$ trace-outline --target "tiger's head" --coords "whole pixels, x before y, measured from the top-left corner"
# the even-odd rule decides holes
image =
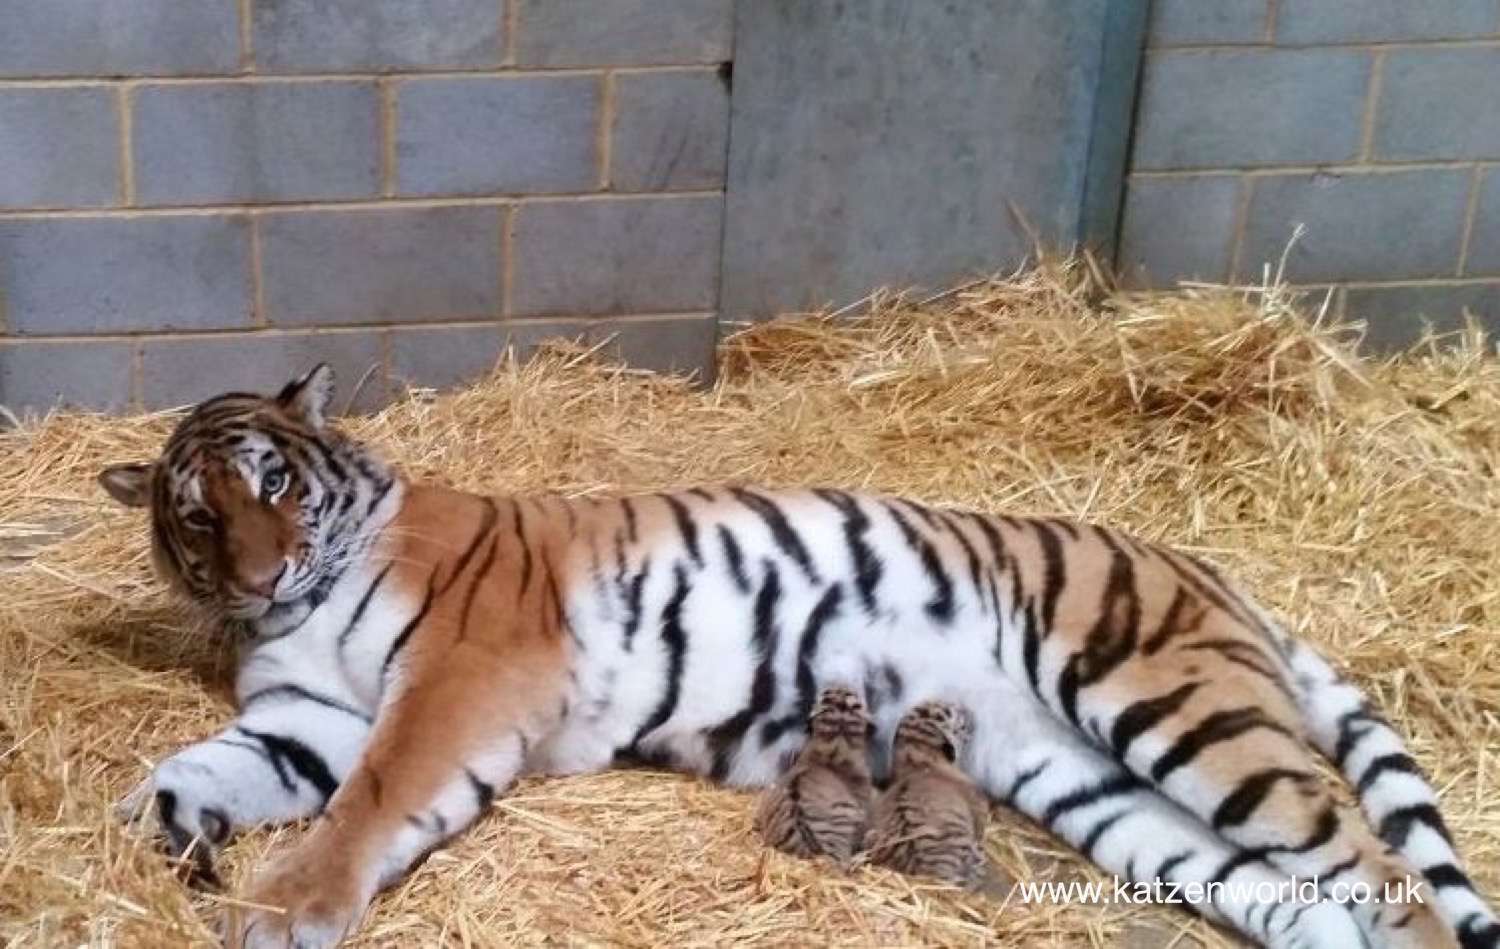
[[[255,620],[279,606],[323,595],[361,545],[364,524],[394,483],[390,471],[368,451],[327,424],[327,412],[334,390],[334,373],[322,363],[272,397],[235,392],[203,401],[176,427],[156,461],[113,465],[100,472],[99,481],[110,495],[125,506],[150,508],[153,557],[159,571],[192,599],[234,619]]]
[[[966,708],[950,702],[928,701],[913,707],[899,721],[893,743],[893,751],[898,761],[903,759],[916,762],[935,756],[950,763],[956,763],[963,754],[972,737],[974,726],[972,716]]]

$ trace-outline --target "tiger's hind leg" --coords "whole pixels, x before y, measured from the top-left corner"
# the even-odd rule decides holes
[[[1438,808],[1438,796],[1409,753],[1401,736],[1372,709],[1362,692],[1339,674],[1308,644],[1289,642],[1286,646],[1298,702],[1307,721],[1311,740],[1323,755],[1336,764],[1356,790],[1362,812],[1381,838],[1421,871],[1429,886],[1437,910],[1455,930],[1464,949],[1500,949],[1500,919],[1478,892],[1466,873]]]
[[[1346,905],[1372,943],[1391,949],[1421,949],[1458,945],[1452,931],[1411,886],[1420,878],[1355,815],[1339,806],[1315,770],[1311,751],[1303,741],[1300,715],[1286,693],[1269,679],[1228,664],[1209,668],[1210,676],[1170,678],[1138,661],[1119,668],[1111,679],[1080,697],[1077,710],[1082,721],[1108,724],[1100,734],[1128,771],[1195,815],[1241,851],[1218,875],[1232,871],[1240,860],[1262,860],[1300,881],[1315,881],[1324,896]]]
[[[1163,900],[1180,903],[1211,920],[1229,926],[1255,942],[1276,949],[1316,949],[1365,946],[1357,924],[1345,908],[1332,902],[1300,902],[1289,877],[1258,856],[1236,847],[1092,745],[1026,696],[1002,688],[968,704],[976,719],[975,739],[966,766],[990,797],[1015,808],[1066,841],[1093,862],[1130,884],[1121,895],[1131,901]]]

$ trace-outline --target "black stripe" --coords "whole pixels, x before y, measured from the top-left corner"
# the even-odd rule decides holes
[[[733,754],[755,720],[769,711],[775,703],[776,683],[773,666],[779,637],[775,612],[781,596],[779,576],[773,564],[767,560],[765,578],[756,596],[753,613],[754,625],[752,641],[758,659],[747,704],[732,716],[708,731],[707,739],[713,758],[710,777],[715,781],[723,781],[727,776]]]
[[[1204,750],[1216,744],[1231,740],[1248,731],[1256,729],[1266,729],[1294,739],[1291,732],[1271,719],[1258,707],[1251,706],[1219,711],[1207,716],[1195,726],[1182,734],[1172,746],[1156,760],[1152,767],[1152,779],[1158,784],[1177,769],[1189,763]]]
[[[1122,760],[1135,739],[1181,709],[1202,683],[1198,682],[1189,682],[1169,692],[1154,698],[1140,700],[1126,707],[1117,717],[1111,730],[1110,745],[1116,758]]]
[[[1307,853],[1320,848],[1336,837],[1340,823],[1337,810],[1331,805],[1320,813],[1317,824],[1310,836],[1296,846],[1275,848],[1277,852]]]
[[[825,592],[810,612],[798,639],[796,681],[798,698],[796,710],[777,720],[766,723],[762,730],[762,746],[769,746],[790,729],[805,727],[816,699],[816,686],[813,668],[823,627],[837,615],[843,593],[841,584],[832,584]]]
[[[1067,534],[1070,539],[1075,541],[1079,539],[1079,532],[1077,526],[1069,520],[1058,517],[1045,517],[1038,520],[1058,529]]]
[[[393,478],[387,477],[377,481],[377,486],[366,508],[364,517],[368,518],[385,498],[395,483]]]
[[[883,564],[864,538],[872,524],[857,500],[842,492],[831,490],[815,490],[815,494],[839,510],[842,516],[842,531],[855,571],[855,585],[865,612],[870,615],[874,614],[877,606],[875,594],[883,573]]]
[[[245,697],[240,704],[241,714],[256,703],[275,698],[286,698],[308,701],[321,706],[345,713],[366,722],[373,721],[371,716],[355,707],[335,699],[311,691],[299,685],[288,683],[258,689]]]
[[[460,616],[460,622],[456,639],[463,640],[467,635],[469,620],[478,589],[494,565],[499,538],[497,534],[492,539],[485,556],[475,573],[465,596]],[[528,551],[527,565],[531,564]]]
[[[703,566],[704,561],[699,542],[698,529],[687,506],[679,499],[671,495],[660,495],[670,509],[691,558],[698,567]]]
[[[229,738],[222,735],[211,739],[211,743],[220,744],[249,751],[261,758],[269,761],[269,757],[265,751],[260,745],[250,742]]]
[[[1141,782],[1132,774],[1120,773],[1084,787],[1076,789],[1052,801],[1040,817],[1040,823],[1049,828],[1053,828],[1058,819],[1070,812],[1112,797],[1133,793],[1142,787]]]
[[[482,812],[490,806],[495,796],[495,788],[490,784],[480,779],[474,771],[466,767],[464,770],[475,796],[478,810]]]
[[[1308,838],[1298,845],[1258,847],[1242,850],[1219,867],[1210,877],[1210,881],[1222,883],[1232,874],[1245,866],[1263,861],[1272,854],[1285,853],[1308,853],[1325,845],[1335,837],[1338,831],[1339,821],[1337,812],[1332,805],[1320,813],[1317,824]]]
[[[1057,605],[1066,582],[1066,573],[1060,540],[1047,523],[1041,520],[1029,520],[1030,524],[1037,535],[1044,562],[1044,572],[1040,619],[1042,637],[1050,636],[1053,630]]]
[[[556,578],[556,572],[552,567],[549,560],[544,556],[544,574],[547,599],[555,613],[555,622],[565,630],[574,644],[581,652],[586,651],[585,644],[577,632],[564,606]]]
[[[895,503],[900,504],[919,517],[934,531],[940,529],[940,525],[932,511],[924,505],[918,504],[906,498],[894,498]]]
[[[973,585],[978,599],[983,602],[982,592],[983,588],[980,561],[976,550],[967,536],[959,526],[949,511],[935,510],[933,514],[947,531],[953,535],[964,552]]]
[[[1451,846],[1452,838],[1441,815],[1433,804],[1424,803],[1406,806],[1391,812],[1381,820],[1378,834],[1381,839],[1391,846],[1399,850],[1405,846],[1413,825],[1418,823],[1426,825]]]
[[[994,612],[998,616],[1002,612],[996,576],[1004,571],[1007,559],[1006,547],[990,518],[976,512],[964,512],[968,519],[977,525],[984,540],[991,558],[986,578]],[[1000,651],[999,636],[997,632],[996,656],[998,662]]]
[[[1040,775],[1050,764],[1050,760],[1041,762],[1041,763],[1019,774],[1012,783],[1005,796],[1006,800],[1013,803],[1020,791]]]
[[[397,654],[403,649],[411,635],[427,614],[433,601],[436,591],[433,581],[433,577],[429,575],[427,591],[418,611],[408,622],[392,643],[382,665],[382,677],[389,668]]]
[[[977,512],[965,512],[966,516],[977,526],[985,540],[991,559],[992,566],[998,569],[1007,559],[1007,547],[993,524],[992,518]]]
[[[1272,767],[1254,773],[1243,779],[1235,790],[1221,801],[1210,821],[1215,830],[1244,824],[1254,814],[1278,782],[1285,779],[1300,783],[1315,780],[1308,772],[1278,767]]]
[[[532,553],[526,537],[523,508],[519,501],[513,501],[513,529],[517,537],[522,553],[522,575],[519,596],[524,597],[529,588],[534,567]]]
[[[1169,873],[1194,855],[1188,851],[1181,851],[1173,854],[1166,858],[1158,868],[1154,876],[1154,880],[1169,880]]]
[[[1078,724],[1077,704],[1079,691],[1101,680],[1127,660],[1134,653],[1139,638],[1140,602],[1136,592],[1132,558],[1117,548],[1112,554],[1109,572],[1103,592],[1098,619],[1087,634],[1082,649],[1070,655],[1058,681],[1058,700],[1066,717],[1074,724]]]
[[[493,529],[498,518],[498,510],[494,500],[484,497],[484,512],[480,525],[469,544],[460,556],[439,591],[445,593],[454,585],[465,570],[480,545]]]
[[[626,605],[628,610],[624,627],[624,648],[628,651],[633,650],[633,639],[641,624],[643,617],[643,597],[645,583],[652,565],[649,556],[642,564],[640,571],[633,576],[626,590]]]
[[[1353,855],[1345,860],[1331,866],[1317,875],[1320,882],[1325,883],[1353,869],[1359,865],[1363,856],[1357,851]]]
[[[1362,796],[1385,774],[1398,772],[1421,777],[1421,772],[1415,761],[1407,754],[1398,752],[1381,756],[1372,761],[1358,781],[1355,793]]]
[[[279,775],[284,776],[280,762],[285,762],[300,777],[318,791],[325,803],[337,788],[338,783],[322,756],[311,747],[291,737],[254,731],[238,725],[239,731],[261,742],[270,756]]]
[[[1368,707],[1363,706],[1342,715],[1338,721],[1339,736],[1334,751],[1334,762],[1342,768],[1349,755],[1364,737],[1381,728],[1388,728],[1383,720],[1370,711]],[[1354,726],[1358,723],[1369,723],[1372,727],[1356,730]]]
[[[821,583],[807,548],[778,505],[771,499],[742,488],[730,488],[733,496],[762,519],[769,528],[773,542],[800,567],[810,582],[816,585]]]
[[[1183,651],[1213,651],[1229,662],[1237,664],[1257,674],[1288,696],[1292,694],[1274,660],[1264,649],[1251,642],[1223,637],[1192,642],[1179,648]]]
[[[377,575],[359,601],[346,627],[340,634],[337,641],[338,647],[342,649],[357,627],[376,592],[392,568],[393,564],[388,562]]]
[[[1091,829],[1079,845],[1080,852],[1092,861],[1094,857],[1094,851],[1098,843],[1107,831],[1127,816],[1128,812],[1120,811],[1102,820]]]
[[[1495,949],[1500,946],[1500,922],[1487,921],[1481,913],[1475,912],[1468,915],[1458,924],[1457,933],[1462,949]]]
[[[1220,582],[1218,591],[1204,581],[1198,574],[1186,568],[1179,562],[1179,558],[1186,559],[1183,555],[1162,547],[1159,551],[1160,559],[1199,596],[1234,618],[1274,646],[1274,637],[1259,615],[1247,605],[1239,595],[1227,590]],[[1201,568],[1196,562],[1188,561]]]
[[[947,574],[935,549],[893,504],[885,501],[884,506],[908,545],[917,555],[934,591],[924,608],[930,617],[942,623],[951,622],[954,612],[953,586],[951,578]]]
[[[688,491],[689,494],[699,497],[703,500],[711,503],[715,501],[716,499],[712,492],[700,486],[691,488]]]
[[[1422,869],[1422,873],[1435,889],[1456,888],[1474,892],[1474,887],[1469,877],[1458,867],[1450,862],[1428,866]]]
[[[816,699],[816,686],[812,668],[818,649],[822,631],[826,624],[837,616],[843,593],[842,584],[833,584],[824,593],[810,613],[799,639],[797,681],[801,716],[804,720],[809,717]]]
[[[630,498],[621,498],[619,502],[624,513],[627,529],[627,540],[633,544],[638,541],[637,526],[637,518],[633,503]]]
[[[724,550],[730,573],[737,589],[742,593],[748,593],[751,586],[750,580],[744,569],[744,559],[742,550],[737,540],[727,527],[721,524],[717,528],[717,532]]]
[[[674,712],[679,700],[686,645],[686,635],[681,623],[683,606],[691,588],[685,571],[681,564],[675,564],[674,568],[675,586],[673,594],[664,608],[662,618],[661,637],[667,653],[667,662],[665,691],[652,714],[637,732],[630,744],[633,748],[647,735],[666,722]]]
[[[1239,851],[1219,866],[1210,876],[1210,882],[1224,883],[1237,871],[1251,865],[1263,862],[1272,848],[1253,848]]]
[[[1028,679],[1034,693],[1040,695],[1039,674],[1040,646],[1042,637],[1034,597],[1028,596],[1025,601],[1022,612],[1023,624],[1023,660]]]

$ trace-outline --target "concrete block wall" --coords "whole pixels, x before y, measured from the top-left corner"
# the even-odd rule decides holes
[[[1314,289],[1333,288],[1336,312],[1368,321],[1373,346],[1400,345],[1419,333],[1422,317],[1442,329],[1459,325],[1465,309],[1500,330],[1500,111],[1494,107],[1494,90],[1500,89],[1500,5],[1492,0],[1445,0],[1441,3],[1371,0],[1153,0],[1120,236],[1118,263],[1138,284],[1169,285],[1179,280],[1252,281],[1278,262],[1298,223],[1307,231],[1287,257],[1288,278]]]
[[[51,0],[0,4],[0,404],[15,410],[44,409],[58,401],[107,410],[176,406],[231,387],[268,388],[319,358],[333,362],[356,409],[378,406],[404,385],[449,386],[491,367],[508,344],[525,351],[549,336],[608,340],[638,366],[708,371],[715,335],[729,106],[732,0]]]

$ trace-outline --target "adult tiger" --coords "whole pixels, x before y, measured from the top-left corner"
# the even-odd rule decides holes
[[[1497,947],[1500,925],[1462,872],[1430,789],[1392,728],[1310,648],[1293,640],[1210,566],[1115,531],[1058,519],[989,516],[831,490],[774,492],[731,486],[613,500],[478,496],[404,481],[367,449],[325,423],[333,373],[322,365],[270,398],[231,393],[202,403],[178,426],[155,463],[111,466],[100,480],[118,501],[150,508],[155,561],[178,588],[246,628],[237,682],[240,716],[229,729],[162,762],[131,799],[151,803],[174,849],[196,848],[199,871],[212,874],[210,851],[245,826],[322,814],[307,835],[250,886],[249,902],[287,911],[248,911],[230,921],[230,942],[252,946],[329,946],[355,925],[375,893],[472,820],[523,771],[576,772],[605,768],[622,755],[650,758],[744,787],[771,782],[804,739],[808,709],[825,683],[861,683],[882,746],[905,710],[932,697],[968,706],[977,728],[962,765],[991,796],[1030,815],[1107,869],[1133,880],[1205,887],[1198,910],[1269,946]],[[1432,897],[1425,903],[1298,902],[1289,881],[1316,877],[1329,897],[1407,877],[1420,873]],[[1355,787],[1369,824],[1340,810],[1318,778],[1304,738],[1336,762]]]

